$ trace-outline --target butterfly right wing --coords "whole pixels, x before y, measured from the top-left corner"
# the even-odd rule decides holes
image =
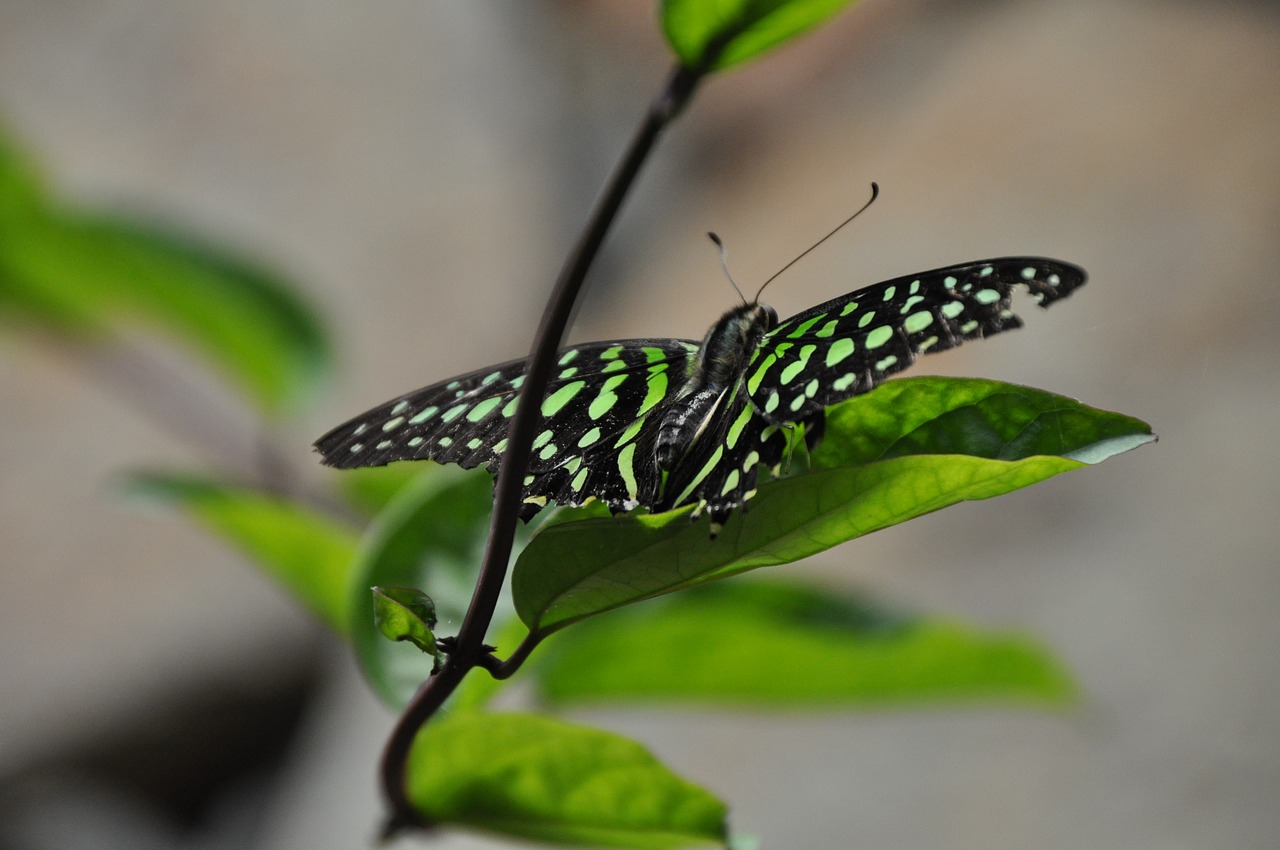
[[[698,345],[692,341],[643,339],[582,344],[562,350],[542,404],[543,421],[533,443],[533,454],[524,484],[524,498],[532,513],[549,501],[573,506],[597,497],[618,511],[655,503],[662,483],[652,450],[658,419],[686,381]],[[525,360],[517,360],[471,373],[403,395],[350,420],[321,437],[315,444],[325,464],[341,468],[377,466],[400,460],[430,460],[495,471],[506,444],[508,427],[524,377]]]
[[[819,414],[824,408],[874,388],[891,375],[910,366],[922,354],[954,348],[964,342],[1021,327],[1021,321],[1010,309],[1013,289],[1026,288],[1041,307],[1065,297],[1086,282],[1086,272],[1070,263],[1038,257],[1006,257],[954,265],[880,282],[812,308],[786,320],[769,332],[749,367],[747,385],[754,404],[772,422],[780,424]]]

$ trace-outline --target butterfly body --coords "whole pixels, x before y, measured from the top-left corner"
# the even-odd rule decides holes
[[[562,348],[541,405],[542,425],[533,442],[533,455],[523,483],[527,517],[551,501],[572,506],[598,498],[617,512],[641,506],[656,511],[697,503],[717,524],[754,494],[759,468],[777,469],[788,447],[785,429],[801,424],[810,443],[820,431],[825,407],[867,391],[923,354],[1021,326],[1009,303],[1013,288],[1025,286],[1044,307],[1084,284],[1084,271],[1067,263],[1035,257],[1013,257],[967,263],[882,282],[819,305],[781,322],[771,307],[751,302],[727,311],[701,340],[642,339],[589,343]],[[390,401],[330,431],[315,443],[324,463],[338,467],[374,466],[400,460],[427,459],[496,471],[524,376],[524,361],[513,361],[422,388]]]
[[[659,467],[667,472],[686,454],[692,443],[703,434],[748,366],[750,359],[768,331],[777,324],[777,314],[770,306],[753,303],[743,305],[727,312],[710,328],[700,346],[688,378],[673,403],[664,414],[657,437],[656,454]]]

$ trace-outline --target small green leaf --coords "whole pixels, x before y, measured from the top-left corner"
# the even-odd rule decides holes
[[[542,648],[534,671],[542,697],[556,704],[610,700],[678,701],[741,707],[805,707],[998,699],[1060,704],[1075,694],[1071,678],[1051,653],[1030,638],[1015,634],[986,632],[958,622],[893,613],[861,598],[791,583],[746,581],[710,584],[582,623]]]
[[[434,658],[438,655],[435,637],[432,631],[436,623],[435,606],[430,597],[415,588],[395,587],[373,587],[372,592],[375,626],[382,636],[394,642],[407,641]]]
[[[469,597],[483,550],[484,539],[492,503],[492,477],[480,470],[465,472],[457,468],[430,465],[423,474],[399,493],[375,520],[363,542],[346,606],[353,624],[352,637],[358,661],[373,690],[391,707],[403,707],[430,672],[432,665],[420,654],[381,639],[369,611],[368,588],[375,586],[400,586],[420,588],[434,599],[442,625],[456,629]]]
[[[430,822],[471,828],[518,838],[565,845],[639,848],[643,850],[726,844],[725,806],[708,792],[674,774],[639,744],[610,733],[533,715],[468,713],[450,715],[425,726],[411,750],[407,787],[411,802]]]
[[[330,517],[324,516],[286,499],[252,490],[192,476],[156,473],[135,475],[127,483],[128,493],[184,509],[193,519],[249,556],[260,568],[273,577],[332,628],[343,634],[349,633],[348,590],[358,543],[355,535]]]
[[[39,210],[0,222],[0,312],[62,332],[90,336],[140,325],[159,331],[201,353],[270,413],[284,412],[304,401],[331,364],[329,343],[316,317],[283,281],[232,256],[196,243],[186,236],[113,217]]]
[[[792,562],[862,535],[962,501],[991,498],[1085,465],[1077,456],[1098,460],[1153,439],[1148,425],[1130,417],[1100,411],[1042,391],[984,381],[934,378],[895,382],[830,409],[825,439],[810,458],[811,466],[804,474],[764,483],[745,511],[736,512],[713,541],[704,523],[689,523],[690,506],[658,515],[632,514],[547,525],[521,554],[512,577],[517,614],[534,633],[542,636],[577,620],[650,597],[755,568]],[[904,407],[904,392],[912,393],[911,407]]]
[[[682,65],[691,69],[720,70],[747,60],[820,24],[856,0],[663,0],[660,13],[663,30],[669,43]]]

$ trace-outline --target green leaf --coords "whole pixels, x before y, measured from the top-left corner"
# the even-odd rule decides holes
[[[432,823],[461,826],[518,838],[569,845],[657,849],[724,844],[726,839],[725,806],[708,792],[672,773],[641,745],[610,733],[529,714],[466,714],[449,716],[429,724],[419,735],[410,754],[407,788],[411,802]]]
[[[887,382],[870,394],[828,409],[826,419],[826,436],[810,458],[812,468],[853,466],[913,455],[954,454],[1008,461],[1056,455],[1092,464],[1151,441],[1150,425],[1130,416],[1102,411],[1047,391],[982,379],[918,377]]]
[[[184,509],[191,518],[250,557],[261,568],[289,590],[329,626],[343,634],[349,633],[348,590],[357,549],[357,537],[336,521],[286,499],[245,488],[191,476],[157,473],[136,475],[126,482],[127,493]]]
[[[535,672],[541,696],[553,704],[614,700],[678,701],[751,708],[868,705],[911,702],[1003,699],[1060,705],[1076,693],[1071,678],[1051,653],[1032,639],[1018,634],[990,633],[958,622],[892,613],[863,598],[839,596],[837,592],[790,583],[747,581],[711,584],[585,622],[550,641],[540,652]]]
[[[436,464],[425,460],[424,462],[400,462],[378,467],[367,467],[335,471],[335,478],[344,495],[356,508],[371,515],[378,513],[388,505],[401,493],[422,476],[430,474]]]
[[[534,634],[543,636],[570,623],[630,603],[750,569],[795,561],[859,536],[965,500],[989,499],[1153,440],[1145,423],[1041,391],[988,381],[933,378],[894,382],[829,410],[826,434],[804,474],[764,483],[746,511],[735,512],[714,541],[703,523],[689,523],[690,506],[658,515],[632,514],[547,525],[520,555],[512,584],[517,613]]]
[[[92,335],[142,325],[161,332],[199,352],[248,393],[263,410],[273,414],[289,410],[305,400],[331,364],[329,343],[316,317],[282,280],[230,255],[200,244],[184,235],[113,217],[41,210],[0,221],[0,313],[61,332]]]
[[[373,599],[375,626],[382,636],[393,642],[407,641],[435,659],[438,655],[435,636],[432,631],[436,623],[435,606],[430,597],[415,588],[393,587],[374,587],[371,591]]]
[[[855,0],[663,0],[660,11],[662,27],[668,42],[682,64],[688,68],[702,70],[720,70],[745,61],[820,24],[852,4]]]
[[[44,205],[44,190],[43,181],[30,157],[15,144],[0,124],[0,239],[10,223],[32,214]]]
[[[465,471],[452,467],[430,465],[424,473],[400,492],[377,518],[363,541],[347,601],[353,644],[363,672],[377,695],[391,707],[402,708],[429,674],[433,664],[420,653],[382,639],[374,623],[369,600],[370,586],[399,586],[420,588],[434,599],[441,625],[456,628],[470,595],[481,556],[492,503],[492,477],[482,470]]]

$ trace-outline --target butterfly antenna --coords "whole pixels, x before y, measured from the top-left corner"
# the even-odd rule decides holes
[[[775,279],[794,265],[801,259],[818,247],[855,219],[859,215],[867,209],[877,198],[879,193],[878,184],[872,181],[871,186],[871,197],[864,205],[820,239],[785,265],[765,281],[757,292],[755,300],[758,304],[759,299],[765,288]]]
[[[747,300],[733,278],[727,266],[727,250],[720,237],[715,232],[708,232],[708,236],[711,240],[719,249],[719,257],[723,272],[745,305]]]

